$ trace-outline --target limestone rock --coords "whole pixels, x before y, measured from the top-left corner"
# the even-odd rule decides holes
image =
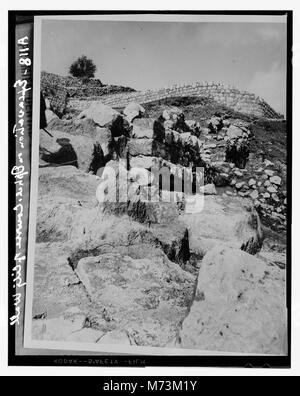
[[[231,124],[227,131],[227,136],[231,141],[231,139],[235,139],[243,136],[243,130],[236,126],[232,125]]]
[[[145,110],[142,106],[137,103],[131,102],[126,107],[123,112],[126,116],[129,122],[132,122],[134,118],[141,116],[145,111]]]
[[[131,156],[141,156],[139,155],[148,156],[153,156],[160,157],[164,159],[168,160],[169,156],[169,152],[167,147],[163,144],[160,142],[153,139],[130,139],[128,143],[128,151]]]
[[[251,187],[255,186],[256,182],[256,180],[252,178],[252,180],[251,178],[248,182],[249,187]]]
[[[113,140],[111,132],[108,128],[103,128],[96,126],[95,140],[100,144],[104,156],[107,156],[113,152]]]
[[[235,184],[236,189],[241,189],[245,184],[245,182],[239,182]]]
[[[52,120],[57,119],[58,119],[58,117],[55,113],[48,109],[46,109],[45,114],[47,124],[49,124]]]
[[[262,261],[244,252],[230,248],[216,247],[205,256],[200,268],[195,296],[188,315],[182,323],[182,328],[179,335],[182,347],[204,350],[214,350],[228,352],[254,353],[263,354],[287,354],[287,336],[286,332],[287,318],[285,295],[285,275],[283,271],[267,265]]]
[[[142,167],[148,170],[149,170],[152,168],[160,168],[163,161],[159,158],[150,156],[138,155],[137,156],[131,157],[130,160],[130,168],[135,167]]]
[[[133,128],[131,134],[132,137],[136,139],[144,139],[142,138],[154,139],[158,141],[163,141],[163,140],[165,136],[165,130],[163,125],[158,121],[152,118],[138,118],[133,121]]]
[[[212,184],[207,184],[201,187],[200,188],[200,193],[202,193],[206,195],[216,195],[217,193],[215,186],[215,185],[211,183]]]
[[[274,175],[274,171],[273,170],[265,169],[265,171],[264,171],[267,176],[272,177]]]
[[[113,330],[103,335],[97,342],[98,344],[119,345],[126,345],[124,346],[136,345],[133,337],[131,337],[127,331]]]
[[[66,203],[73,199],[76,202],[80,201],[82,203],[89,206],[93,206],[96,202],[95,197],[96,190],[100,180],[94,175],[88,174],[81,171],[72,166],[65,166],[63,167],[48,167],[39,169],[39,199],[42,204],[46,199],[50,201],[56,197],[58,202]]]
[[[121,114],[117,112],[117,111],[106,105],[100,102],[95,102],[91,104],[89,108],[80,113],[78,117],[78,119],[88,118],[91,119],[97,124],[101,127],[110,126],[111,126],[114,120]]]
[[[49,319],[45,319],[33,320],[32,340],[36,340],[66,341],[72,333],[82,330],[86,317],[83,315],[78,315],[71,319],[66,319],[62,317],[55,318]],[[99,336],[100,338],[101,332]]]
[[[91,343],[95,343],[99,341],[103,335],[103,332],[95,329],[89,328],[82,328],[81,330],[77,331],[76,331],[72,333],[66,337],[66,341],[80,343],[80,342]]]
[[[254,200],[258,198],[259,194],[257,190],[255,190],[251,192],[249,196],[253,199],[254,199]]]
[[[210,249],[221,244],[241,249],[253,254],[260,250],[262,239],[262,233],[260,220],[256,211],[251,205],[247,206],[241,198],[235,197],[227,197],[225,193],[225,197],[217,196],[204,196],[203,207],[199,206],[199,211],[190,214],[186,213],[179,216],[180,220],[187,228],[189,232],[189,243],[191,252],[201,257]]]
[[[136,182],[141,186],[147,186],[153,182],[154,175],[147,170],[147,169],[140,167],[134,167],[136,168],[132,168],[128,173],[128,179],[132,182]]]
[[[96,130],[98,125],[92,120],[88,118],[78,119],[65,119],[53,118],[48,125],[48,129],[50,130],[64,132],[68,133],[72,135],[81,135],[96,139],[97,134]]]
[[[158,192],[156,197],[149,197],[147,188],[141,188],[148,185],[147,181],[153,181],[153,176],[145,169],[132,168],[128,173],[125,167],[121,165],[119,161],[110,161],[106,166],[96,192],[97,199],[102,208],[103,212],[107,214],[117,214],[115,215],[127,214],[135,220],[142,223],[167,224],[176,219],[178,215],[178,207],[176,203],[170,202],[164,202],[160,200]],[[132,172],[132,176],[140,176],[142,183],[138,177],[132,179],[129,172]]]
[[[130,139],[128,146],[129,154],[133,156],[141,155],[150,156],[153,154],[153,150],[154,140],[152,139],[147,139],[143,138],[145,139]]]
[[[280,184],[281,186],[281,177],[277,176],[271,176],[273,177],[269,177],[271,178],[269,179],[271,183],[279,186]]]
[[[117,324],[117,328],[126,332],[129,336],[133,336],[136,343],[143,346],[162,346],[175,336],[177,327],[185,314],[188,302],[190,300],[193,286],[193,276],[182,269],[177,265],[169,261],[164,255],[141,259],[134,259],[126,255],[112,254],[103,254],[96,257],[87,257],[80,260],[75,270],[95,304],[106,309],[110,316],[112,321]],[[128,339],[123,337],[113,337],[128,343]],[[101,341],[112,341],[111,334]]]
[[[41,163],[42,166],[56,166],[56,167],[68,165],[73,165],[86,172],[92,171],[93,173],[97,172],[98,168],[105,165],[104,156],[103,152],[97,141],[86,136],[76,136],[66,133],[58,131],[51,131],[53,138],[45,133],[40,133],[40,147],[43,151],[41,158],[44,162]]]

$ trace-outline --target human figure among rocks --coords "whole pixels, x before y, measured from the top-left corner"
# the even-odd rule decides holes
[[[236,140],[230,140],[227,142],[226,151],[226,161],[234,163],[238,168],[245,168],[249,155],[250,152],[248,144],[245,141],[239,142]]]

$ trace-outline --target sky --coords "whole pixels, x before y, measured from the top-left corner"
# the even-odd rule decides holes
[[[97,67],[95,77],[100,79],[103,83],[128,86],[138,90],[163,88],[170,85],[206,81],[232,85],[241,90],[246,90],[263,98],[277,111],[286,115],[286,23],[196,22],[150,22],[46,20],[42,22],[42,37],[41,70],[65,76],[67,75],[70,64],[80,56],[85,55],[93,60]]]

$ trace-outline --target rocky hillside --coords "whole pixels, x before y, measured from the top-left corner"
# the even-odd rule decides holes
[[[172,98],[192,97],[197,98],[201,97],[213,99],[219,105],[224,105],[231,108],[236,111],[255,116],[259,118],[281,119],[284,117],[279,114],[267,103],[261,98],[253,94],[246,91],[242,91],[230,86],[225,86],[218,83],[198,82],[191,85],[183,84],[157,90],[150,90],[143,92],[137,92],[114,94],[109,94],[101,98],[102,102],[114,108],[126,107],[130,102],[136,102],[143,105],[155,101],[164,100]],[[100,98],[86,98],[86,102],[81,102],[75,99],[69,101],[69,107],[82,110],[92,104],[92,102]]]
[[[48,127],[54,138],[41,131],[40,138],[40,163],[33,321],[33,339],[40,339],[137,346],[189,348],[214,351],[286,354],[285,253],[286,189],[285,124],[283,120],[270,121],[253,114],[245,114],[212,99],[192,96],[164,98],[144,105],[134,103],[114,109],[96,100],[81,112],[73,109],[60,119],[48,107],[47,112]],[[166,170],[171,173],[169,186],[162,184],[159,175]],[[117,178],[113,188],[108,188],[112,170]],[[190,188],[182,192],[182,187],[188,180]]]
[[[68,103],[71,98],[82,99],[89,97],[100,97],[104,95],[121,93],[124,92],[134,92],[133,88],[111,85],[105,85],[98,79],[90,79],[87,81],[83,81],[82,79],[69,76],[67,77],[60,76],[52,73],[42,72],[41,75],[41,89],[45,97],[49,100],[51,109],[59,116],[65,115],[66,108]]]

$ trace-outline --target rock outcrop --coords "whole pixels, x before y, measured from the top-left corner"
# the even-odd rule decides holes
[[[202,350],[262,354],[287,354],[287,338],[286,334],[287,316],[284,291],[285,275],[284,271],[272,267],[244,252],[230,248],[216,247],[205,256],[200,269],[194,297],[188,314],[182,324],[179,334],[179,342],[182,347]]]
[[[88,257],[80,260],[76,269],[76,273],[94,302],[109,313],[116,328],[121,329],[132,335],[139,345],[157,346],[166,344],[169,340],[173,338],[177,327],[186,310],[187,302],[190,298],[193,281],[193,277],[170,262],[164,257],[155,256],[151,259],[135,259],[131,257],[111,253],[113,254],[105,254],[95,257]]]
[[[244,203],[241,198],[225,197],[206,195],[197,197],[201,200],[201,210],[191,213],[183,213],[179,216],[180,220],[187,228],[189,232],[189,243],[191,252],[197,256],[202,257],[211,249],[216,246],[224,245],[241,249],[253,254],[260,250],[263,238],[259,217],[255,209],[252,207],[250,202]]]
[[[44,132],[41,132],[40,139],[40,150],[41,154],[40,167],[58,167],[71,165],[86,172],[96,173],[98,169],[104,167],[106,162],[104,153],[98,138],[97,140],[84,136],[79,135],[75,136],[71,136],[66,133],[58,131],[51,131],[53,137],[51,137]]]
[[[286,222],[286,175],[284,169],[253,150],[256,127],[252,117],[240,119],[236,114],[215,112],[209,116],[192,118],[180,108],[180,102],[170,103],[155,113],[153,105],[150,117],[147,108],[140,106],[140,92],[131,97],[115,98],[114,105],[126,102],[127,108],[111,108],[108,101],[90,103],[81,113],[74,109],[60,119],[50,112],[53,105],[48,99],[48,127],[54,138],[40,131],[39,195],[37,217],[33,312],[33,339],[52,340],[135,346],[168,346],[229,352],[284,354],[286,350],[285,271],[285,246],[273,229],[284,230]],[[258,113],[254,98],[253,111]],[[202,90],[195,86],[195,95]],[[272,114],[266,107],[264,114]]]

